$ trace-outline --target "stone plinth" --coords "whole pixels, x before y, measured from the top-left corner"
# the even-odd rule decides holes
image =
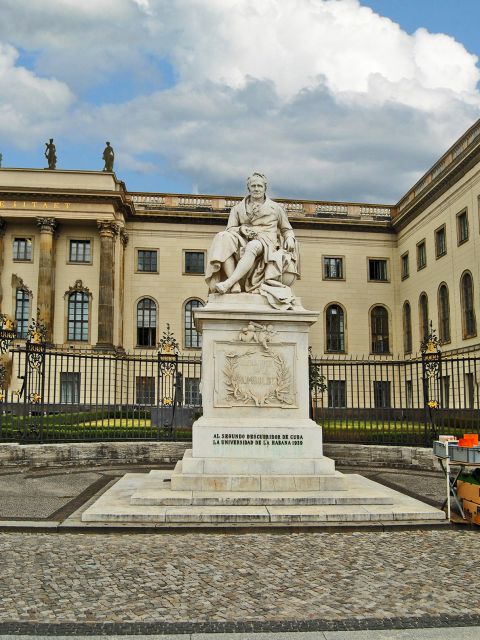
[[[261,491],[342,490],[344,481],[341,474],[336,474],[333,460],[322,455],[322,428],[309,418],[308,345],[309,328],[317,320],[318,314],[304,309],[299,302],[293,310],[281,311],[272,308],[263,296],[254,294],[211,294],[207,306],[195,311],[195,323],[203,336],[202,359],[202,382],[203,416],[194,423],[192,449],[177,466],[171,480],[171,490],[240,491]]]
[[[194,456],[197,455],[195,436],[200,435],[198,429],[209,426],[215,427],[251,429],[264,425],[268,427],[318,427],[309,418],[308,357],[308,335],[310,326],[317,320],[319,313],[305,310],[300,304],[292,310],[282,312],[272,308],[264,297],[258,294],[210,294],[206,307],[195,310],[195,324],[203,336],[202,359],[202,382],[203,416],[194,425]]]

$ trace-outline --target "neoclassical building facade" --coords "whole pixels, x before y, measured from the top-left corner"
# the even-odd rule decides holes
[[[206,303],[207,290],[204,278],[206,253],[214,234],[224,228],[229,211],[241,196],[133,193],[112,173],[62,170],[0,169],[0,311],[15,319],[19,344],[25,339],[31,317],[38,315],[47,328],[47,342],[64,347],[107,351],[120,348],[130,352],[155,350],[168,322],[184,353],[196,354],[201,347],[201,337],[196,331],[193,318],[195,308]],[[301,246],[301,276],[294,288],[304,307],[320,311],[320,318],[310,333],[313,354],[348,358],[393,356],[408,357],[418,351],[431,320],[445,351],[476,349],[478,342],[477,319],[480,313],[479,216],[480,178],[480,121],[462,136],[396,205],[281,199]]]

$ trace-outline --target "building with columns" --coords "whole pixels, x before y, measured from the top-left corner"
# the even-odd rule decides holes
[[[119,348],[131,352],[155,351],[168,322],[184,353],[198,354],[202,343],[193,323],[193,310],[207,301],[207,291],[204,279],[206,252],[215,233],[224,229],[230,207],[242,196],[133,193],[113,173],[101,172],[1,168],[0,173],[0,310],[16,320],[18,343],[25,339],[30,319],[37,315],[46,326],[48,342],[65,348],[107,351]],[[479,213],[480,181],[480,122],[475,123],[395,205],[281,199],[301,246],[301,276],[293,288],[305,307],[320,311],[320,318],[310,333],[313,354],[350,358],[374,355],[381,358],[399,354],[401,359],[417,352],[431,320],[439,334],[444,352],[478,348],[477,323],[480,314]]]

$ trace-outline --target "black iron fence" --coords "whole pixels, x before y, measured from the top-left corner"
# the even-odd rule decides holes
[[[441,432],[460,436],[465,432],[480,432],[480,397],[479,392],[480,370],[480,355],[443,356],[430,354],[407,360],[379,359],[355,360],[312,359],[310,365],[318,384],[312,387],[312,417],[323,426],[325,442],[352,442],[378,444],[400,444],[431,446],[432,442]]]
[[[139,353],[107,353],[47,347],[34,331],[24,346],[11,347],[14,333],[0,330],[0,441],[31,442],[90,441],[130,439],[187,439],[191,437],[191,425],[202,413],[200,357],[181,356],[174,338],[167,329],[157,352]],[[323,426],[325,441],[390,444],[429,445],[439,433],[461,434],[480,430],[480,352],[461,355],[444,355],[433,342],[429,342],[420,356],[409,360],[380,358],[363,360],[327,359],[310,359],[311,400],[312,417]]]
[[[191,425],[202,413],[200,387],[201,357],[182,357],[174,349],[148,353],[108,353],[63,349],[48,349],[45,345],[27,342],[25,347],[10,348],[7,374],[1,394],[0,411],[0,441],[39,442],[118,440],[122,439],[161,440],[191,438]]]

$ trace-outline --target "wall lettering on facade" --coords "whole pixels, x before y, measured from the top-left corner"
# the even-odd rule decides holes
[[[71,203],[65,202],[45,202],[31,201],[19,200],[21,201],[13,200],[15,201],[0,200],[0,209],[24,209],[47,210],[62,210],[66,211],[71,209]]]

